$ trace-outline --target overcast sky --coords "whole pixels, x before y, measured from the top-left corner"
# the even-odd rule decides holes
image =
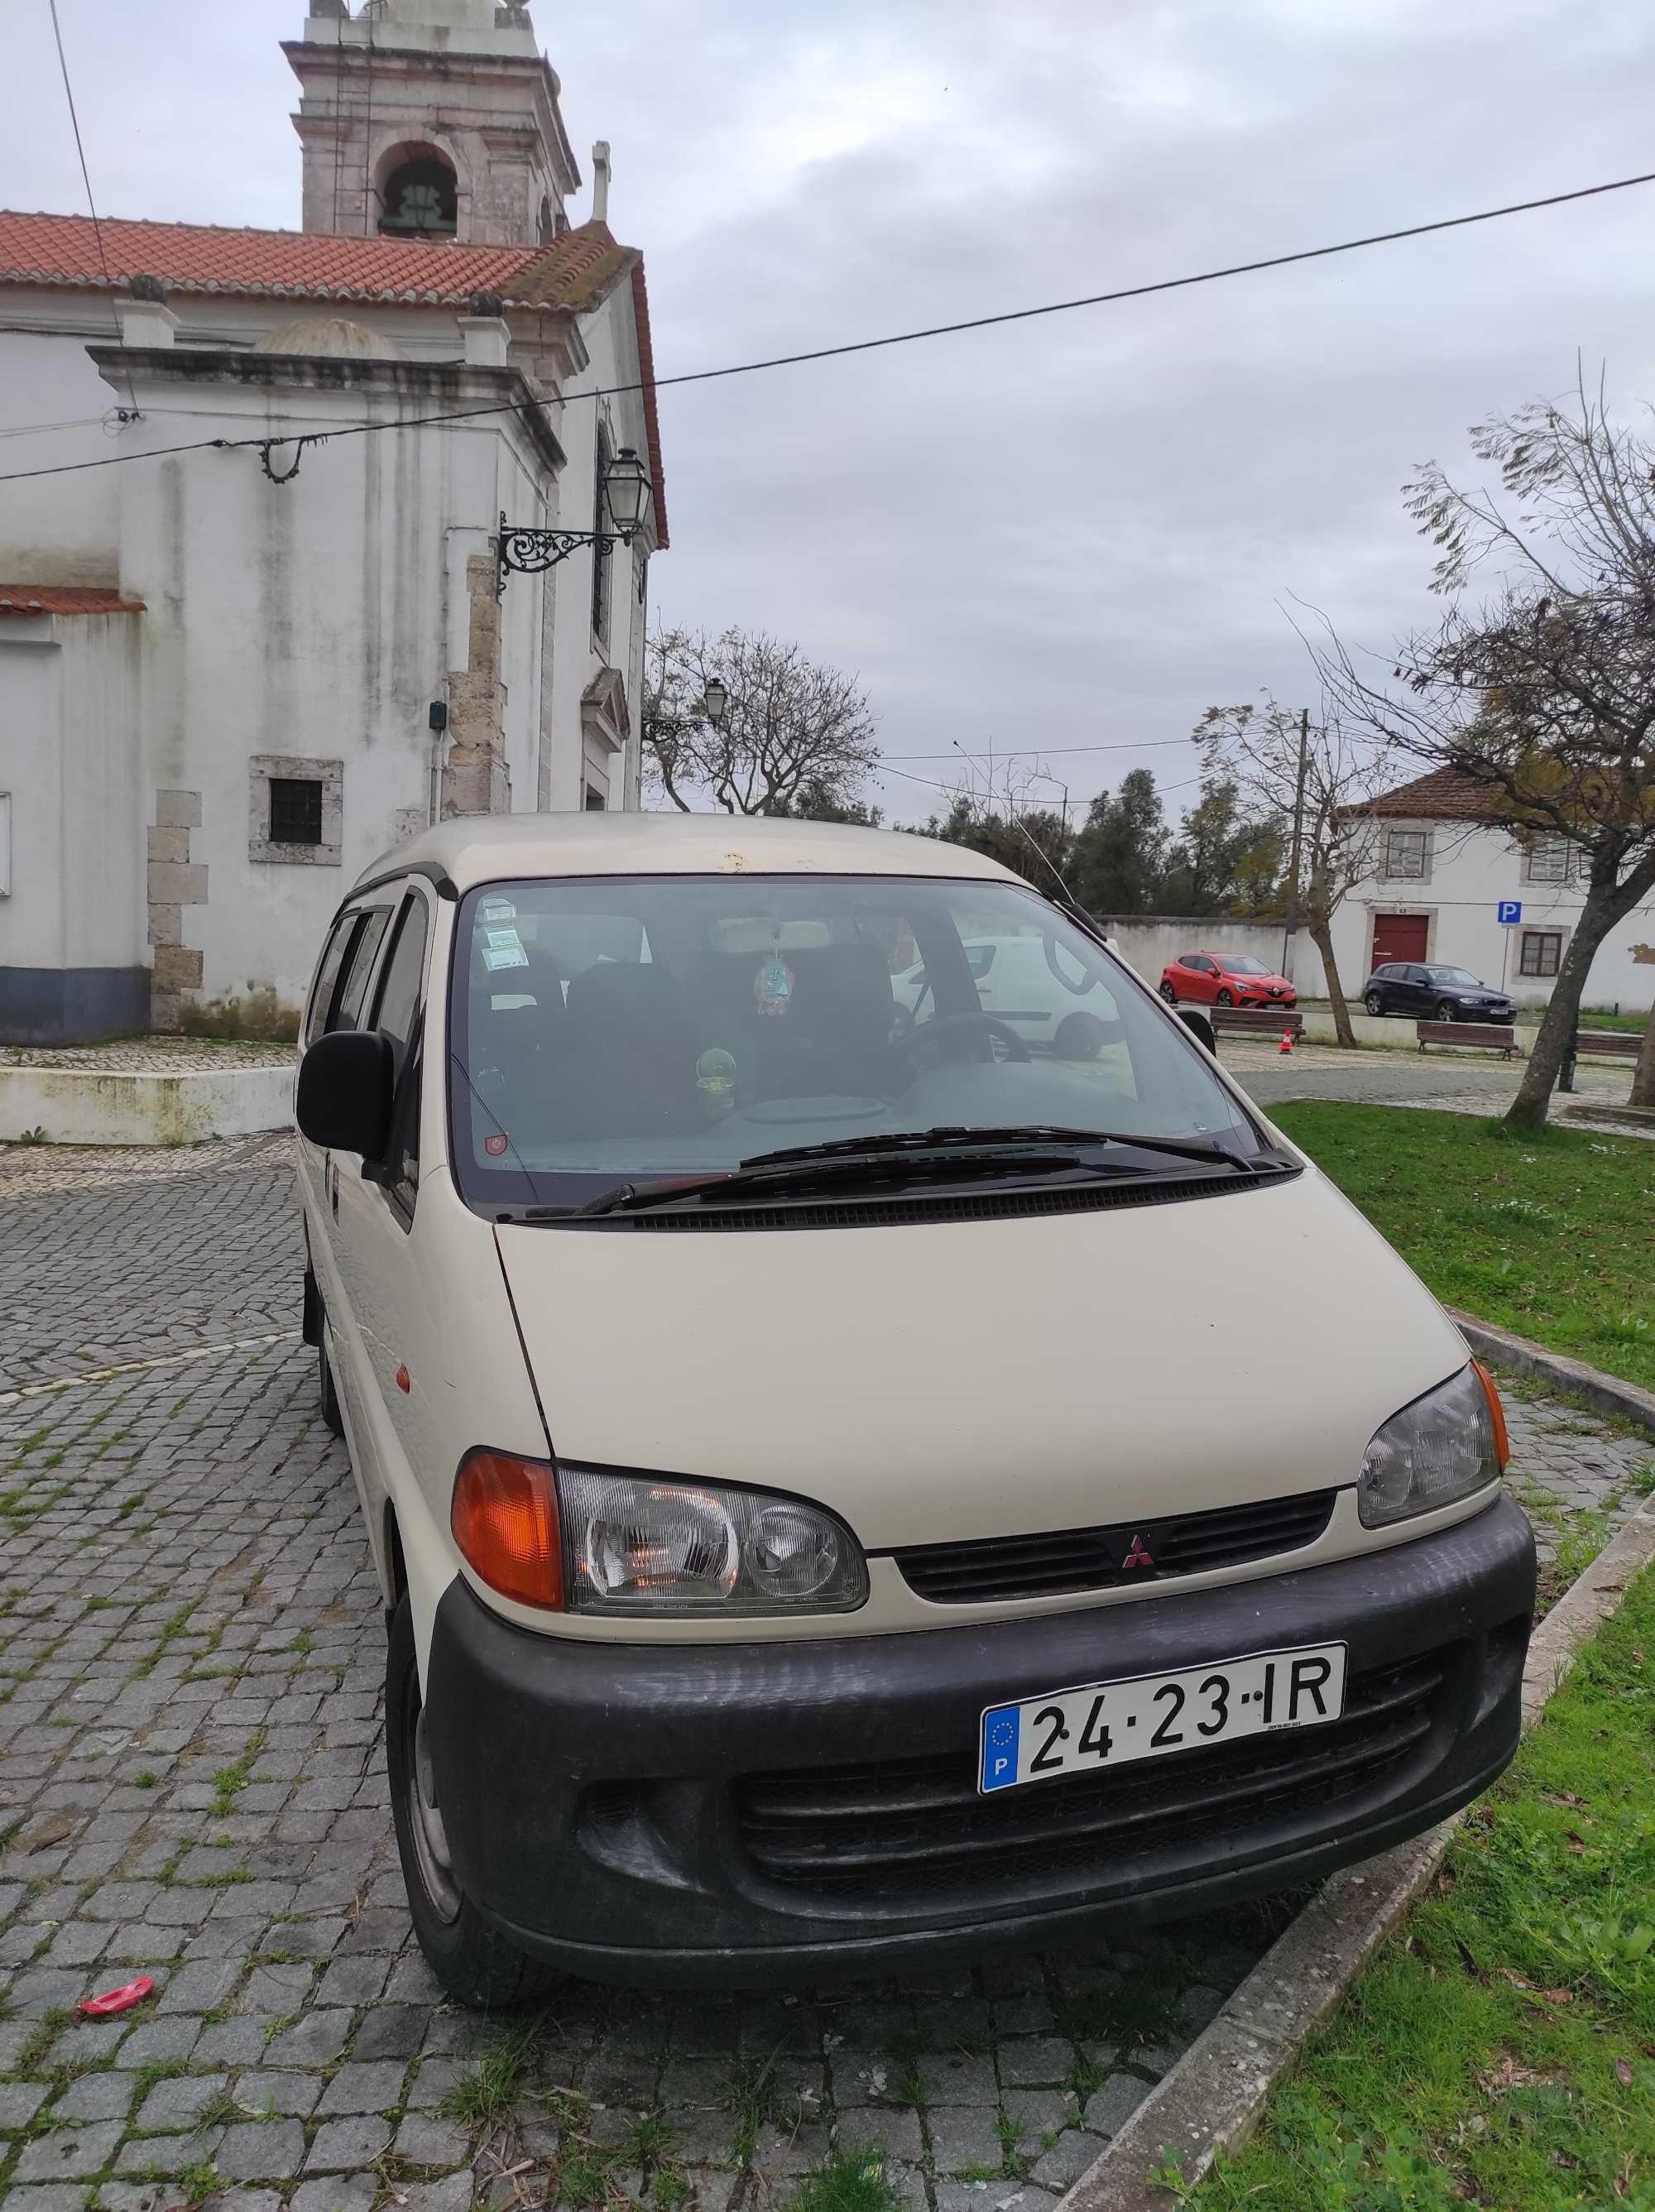
[[[1380,646],[1427,613],[1427,555],[1402,514],[1397,489],[1416,460],[1463,456],[1468,423],[1572,382],[1579,350],[1628,407],[1653,390],[1655,186],[1481,228],[1025,325],[662,395],[672,550],[653,567],[654,612],[668,623],[770,628],[867,683],[887,757],[913,776],[953,781],[958,757],[1035,748],[1076,799],[1149,764],[1177,816],[1194,760],[1182,740],[1204,707],[1271,688],[1293,705],[1307,696],[1308,665],[1279,604],[1294,594],[1325,610],[1348,639]],[[539,0],[534,12],[584,172],[594,137],[614,143],[613,228],[647,253],[658,369],[667,374],[1127,285],[1591,183],[1652,167],[1650,10],[1640,0]],[[305,0],[58,0],[100,212],[124,216],[297,227],[301,162],[280,38],[299,33]],[[85,204],[43,0],[9,0],[0,204],[71,211]],[[889,774],[880,793],[894,820],[921,819],[942,795]]]

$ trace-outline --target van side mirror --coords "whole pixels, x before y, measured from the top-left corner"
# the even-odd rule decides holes
[[[394,1079],[394,1059],[390,1040],[380,1031],[339,1030],[321,1036],[307,1048],[299,1064],[295,1113],[301,1133],[311,1142],[326,1149],[359,1154],[369,1164],[383,1160],[388,1139]]]
[[[1184,1006],[1177,1009],[1177,1016],[1208,1051],[1216,1055],[1216,1032],[1209,1018],[1196,1006]]]

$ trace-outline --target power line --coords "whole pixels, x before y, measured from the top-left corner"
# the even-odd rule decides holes
[[[1092,745],[1055,748],[1038,746],[1010,748],[996,745],[995,750],[996,759],[1065,757],[1119,750],[1141,750],[1190,744],[1195,739],[1185,737],[1173,739],[1141,741],[1112,741]],[[885,757],[892,760],[925,762],[952,757],[952,750],[935,753]]]
[[[59,21],[57,0],[48,0],[61,74],[99,256],[106,282],[113,289],[82,136]],[[134,416],[138,412],[130,368],[127,372],[129,395]],[[111,303],[119,343],[125,344],[119,313]]]
[[[1460,228],[1655,183],[1655,171],[1492,208],[1117,289],[877,337],[651,380],[657,391],[853,356],[1170,292]],[[211,440],[0,476],[1,482],[62,474],[204,450],[235,450],[269,445],[267,437]],[[431,415],[345,424],[328,434],[334,440],[392,429],[432,427],[524,410],[525,402],[512,401]],[[642,380],[569,395],[565,403],[640,392],[651,387]]]
[[[912,775],[881,761],[868,772],[876,778],[890,774],[904,781],[951,794],[970,798],[972,794],[958,783],[949,783]],[[1170,786],[1156,786],[1158,795],[1166,795],[1191,787],[1202,781],[1199,775]]]

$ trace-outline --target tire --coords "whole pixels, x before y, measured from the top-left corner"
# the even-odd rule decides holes
[[[1434,1018],[1439,1023],[1452,1023],[1457,1017],[1457,1011],[1453,1003],[1445,1000],[1438,1004],[1434,1014]]]
[[[1173,986],[1169,982],[1164,981],[1159,988],[1160,996],[1168,1006],[1177,1006],[1177,994]]]
[[[1366,994],[1365,1001],[1366,1009],[1370,1016],[1378,1017],[1383,1016],[1385,1011],[1385,1001],[1381,993],[1373,989]]]
[[[396,1838],[416,1936],[429,1964],[449,1995],[467,2007],[485,2011],[507,2008],[543,1996],[561,1980],[556,1970],[521,1953],[486,1922],[460,1887],[447,1860],[439,1809],[433,1802],[423,1814],[414,1810],[421,1797],[418,1776],[423,1765],[429,1782],[429,1765],[419,1757],[422,1708],[411,1607],[405,1591],[392,1619],[386,1661],[386,1725],[387,1768]]]
[[[1068,1061],[1089,1061],[1097,1059],[1104,1041],[1105,1030],[1099,1018],[1089,1013],[1078,1011],[1066,1015],[1058,1024],[1053,1037],[1053,1049],[1057,1059]]]
[[[1222,1007],[1232,1007],[1234,1004],[1233,994],[1226,988],[1220,988],[1216,994],[1215,1004]]]
[[[321,1415],[325,1425],[334,1437],[344,1438],[344,1426],[324,1334],[318,1348],[319,1377],[319,1393]]]

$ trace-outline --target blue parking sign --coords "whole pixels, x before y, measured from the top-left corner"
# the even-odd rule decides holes
[[[1497,902],[1497,920],[1502,925],[1516,925],[1521,921],[1522,905],[1519,900]]]

